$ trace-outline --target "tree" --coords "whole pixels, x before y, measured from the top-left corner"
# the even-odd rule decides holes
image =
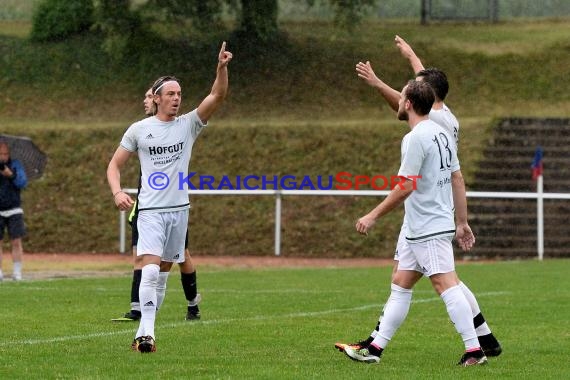
[[[376,4],[376,0],[328,0],[329,4],[333,7],[335,15],[335,24],[347,31],[352,31],[357,24],[361,21],[363,16],[367,9]]]
[[[114,58],[119,60],[127,56],[133,56],[137,52],[138,41],[144,40],[148,33],[146,33],[141,18],[137,12],[133,12],[130,8],[131,4],[131,0],[98,0],[96,11],[98,28],[104,33],[105,37],[103,45],[104,50]]]
[[[241,0],[241,8],[240,25],[238,29],[238,33],[255,41],[267,42],[273,39],[277,36],[279,31],[277,22],[278,14],[278,0]]]
[[[192,25],[198,30],[204,32],[219,27],[221,16],[223,0],[149,0],[147,8],[163,11],[168,18],[175,21],[182,22],[188,19],[192,21]]]
[[[93,23],[93,7],[92,0],[43,0],[36,8],[33,15],[31,37],[32,40],[41,42],[52,41],[57,41],[66,39],[73,35],[79,34],[90,29]]]

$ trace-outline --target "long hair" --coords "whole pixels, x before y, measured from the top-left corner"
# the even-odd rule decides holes
[[[173,81],[180,83],[180,82],[176,77],[172,76],[162,76],[156,80],[152,86],[152,94],[155,95],[159,94],[160,96],[162,87],[166,82]]]

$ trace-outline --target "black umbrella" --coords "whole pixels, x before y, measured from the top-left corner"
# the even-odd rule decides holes
[[[21,136],[15,136],[0,134],[0,141],[6,142],[9,147],[11,159],[17,159],[22,163],[27,177],[30,180],[36,179],[42,176],[47,162],[47,155],[40,150],[32,141],[29,137]]]

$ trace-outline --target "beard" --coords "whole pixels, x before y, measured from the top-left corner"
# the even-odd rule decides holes
[[[398,115],[397,113],[398,120],[403,121],[407,121],[409,120],[409,116],[406,110],[398,110]]]

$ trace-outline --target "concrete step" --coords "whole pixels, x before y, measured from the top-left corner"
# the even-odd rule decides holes
[[[528,181],[526,184],[519,180],[513,179],[487,179],[484,181],[480,180],[476,183],[467,184],[468,191],[495,192],[536,192],[536,183],[533,181]],[[563,193],[570,193],[570,186],[564,181],[546,179],[543,186],[544,192]]]
[[[490,146],[485,149],[485,153],[491,157],[515,157],[524,157],[532,159],[536,150],[536,146],[504,146]],[[546,147],[546,151],[543,146],[544,159],[551,157],[557,157],[561,158],[566,157],[570,157],[570,149],[566,146],[555,146],[551,147]]]
[[[455,257],[466,260],[471,260],[475,261],[481,259],[498,258],[511,260],[514,259],[527,259],[538,258],[537,246],[520,248],[505,248],[483,247],[479,246],[466,253],[458,249],[455,252]],[[558,248],[544,248],[544,258],[555,258],[568,257],[570,253],[568,249]]]
[[[502,120],[496,127],[475,173],[474,182],[469,184],[468,189],[474,191],[523,192],[536,192],[536,183],[532,179],[532,171],[531,166],[537,145],[541,145],[543,150],[544,178],[544,192],[570,192],[570,118],[562,119],[512,119]],[[470,224],[477,238],[476,246],[470,253],[464,253],[456,249],[458,257],[485,258],[503,257],[512,258],[528,258],[537,257],[537,212],[536,199],[495,199],[469,198],[468,203]],[[570,211],[570,200],[544,200],[544,233],[545,257],[570,257],[570,226],[567,222]]]
[[[569,140],[567,136],[563,135],[559,135],[551,134],[553,135],[522,136],[514,134],[497,134],[491,139],[490,144],[497,146],[513,147],[532,148],[537,149],[535,148],[539,145],[545,150],[552,147],[558,147],[560,148],[568,145]]]

